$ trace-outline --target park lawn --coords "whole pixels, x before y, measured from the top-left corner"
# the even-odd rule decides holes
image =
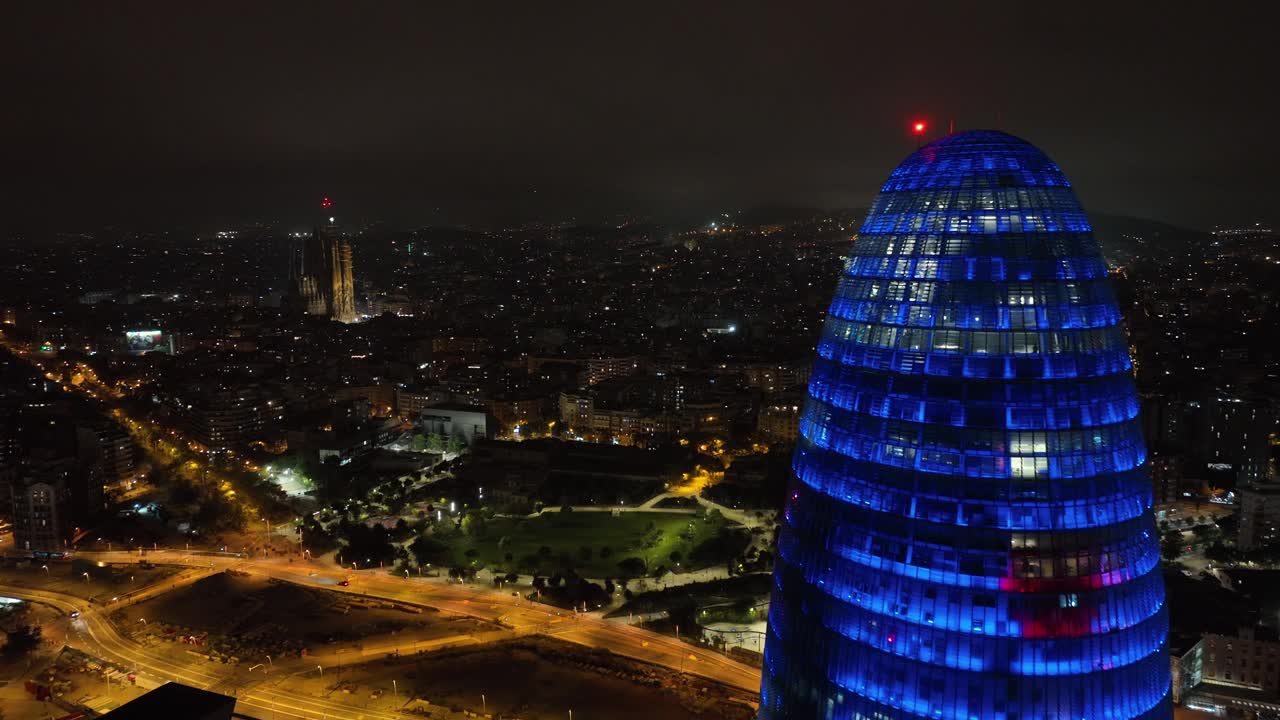
[[[487,521],[482,536],[462,535],[448,539],[458,566],[486,567],[509,571],[551,574],[563,569],[562,556],[568,555],[576,572],[588,578],[621,577],[619,562],[631,556],[645,561],[650,571],[662,566],[675,570],[698,569],[689,565],[688,558],[695,547],[717,535],[729,522],[721,518],[709,520],[699,514],[643,512],[622,512],[616,516],[608,512],[548,512],[534,518],[493,518]],[[644,538],[651,528],[661,531],[661,537],[653,547],[643,548]],[[677,569],[669,557],[674,550],[684,555]],[[538,553],[543,546],[551,549],[549,556]],[[612,552],[601,558],[601,549],[608,547]],[[584,546],[590,549],[589,555],[581,550]],[[466,552],[473,549],[475,554],[469,557]]]

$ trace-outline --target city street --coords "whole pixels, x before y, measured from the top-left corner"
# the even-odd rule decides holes
[[[323,589],[431,606],[445,612],[501,623],[509,629],[412,643],[381,642],[351,651],[323,650],[307,660],[321,666],[343,662],[362,662],[390,655],[406,655],[438,648],[492,642],[524,635],[548,635],[589,647],[606,649],[618,655],[696,675],[753,693],[759,686],[760,671],[714,651],[590,613],[575,613],[528,601],[505,590],[449,583],[435,578],[397,578],[375,570],[354,572],[328,564],[269,559],[191,555],[184,551],[146,551],[147,561],[213,570],[229,569]],[[183,664],[121,636],[106,618],[111,609],[93,606],[79,598],[46,591],[0,586],[0,593],[52,606],[63,612],[81,611],[68,634],[68,645],[159,681],[172,680],[237,696],[239,712],[258,717],[322,718],[326,717],[382,719],[394,714],[276,690],[260,679],[232,667],[212,666],[198,657]],[[111,563],[138,562],[138,552],[117,551],[79,554],[83,557]],[[337,584],[347,578],[349,587]]]

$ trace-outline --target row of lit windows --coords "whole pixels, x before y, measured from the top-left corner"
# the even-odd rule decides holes
[[[1099,248],[1090,233],[1026,233],[1010,236],[1006,235],[922,233],[876,233],[856,236],[846,256],[843,272],[848,273],[853,259],[864,257],[910,257],[927,258],[956,257],[993,259],[1014,258],[1015,263],[1025,260],[1050,261],[1057,259],[1098,255]]]
[[[818,607],[817,594],[828,598],[824,602],[858,606],[898,622],[932,626],[970,634],[977,632],[988,636],[1026,638],[1073,637],[1126,630],[1161,613],[1164,603],[1163,580],[1158,566],[1127,584],[1122,592],[1115,587],[1065,592],[1004,593],[989,591],[976,591],[888,574],[817,551],[803,551],[794,543],[788,543],[782,557],[787,561],[775,576],[778,590],[797,594],[814,593],[806,602],[811,607]],[[798,584],[802,578],[812,588],[806,591]],[[1064,623],[1055,627],[1048,625],[1050,618]],[[976,630],[975,621],[983,623]]]
[[[1100,354],[1077,354],[1035,357],[1002,355],[982,356],[966,356],[960,353],[926,352],[911,350],[894,350],[845,342],[821,340],[817,349],[819,357],[836,360],[846,366],[913,374],[984,379],[997,378],[1034,380],[1087,378],[1128,372],[1133,366],[1127,349],[1119,348]]]
[[[941,475],[918,472],[914,469],[880,464],[864,459],[844,456],[816,446],[802,436],[793,463],[795,474],[807,484],[835,497],[857,497],[857,504],[865,504],[876,492],[866,489],[883,488],[885,492],[917,493],[923,497],[938,497],[1004,504],[1009,514],[1019,516],[1040,507],[1066,511],[1060,504],[1071,503],[1095,497],[1100,501],[1132,499],[1144,503],[1150,500],[1150,481],[1145,465],[1124,473],[1109,473],[1098,476],[1064,479],[1048,484],[1032,478]]]
[[[1046,259],[1024,258],[1014,259],[961,257],[957,258],[877,257],[851,257],[846,266],[848,274],[860,277],[952,281],[1002,282],[1009,280],[1029,281],[1048,279],[1094,279],[1107,277],[1106,264],[1098,257],[1066,257]]]
[[[839,539],[850,528],[966,550],[984,550],[1026,558],[1029,550],[1054,551],[1071,560],[1069,575],[1076,575],[1076,558],[1079,552],[1149,537],[1154,529],[1151,519],[1144,514],[1103,524],[1073,528],[1048,527],[1037,532],[1035,528],[1003,528],[982,522],[969,524],[969,519],[983,510],[982,505],[970,505],[966,500],[958,505],[920,498],[902,513],[870,508],[861,503],[845,501],[825,494],[804,483],[792,485],[791,500],[784,512],[785,517],[803,525],[831,529],[829,537]],[[1034,513],[1056,510],[1050,503],[1016,508]],[[967,496],[966,488],[957,488],[956,492]],[[934,512],[943,507],[952,512]]]
[[[910,191],[915,192],[934,189],[994,189],[1014,187],[1070,187],[1067,181],[1057,169],[1024,169],[1017,171],[973,173],[967,170],[953,169],[941,169],[931,165],[919,165],[894,175],[882,186],[881,194]]]
[[[940,522],[949,522],[967,527],[1030,530],[1076,529],[1115,523],[1141,516],[1151,507],[1149,484],[1125,488],[1140,493],[1119,495],[1085,495],[1095,479],[1080,484],[1082,497],[1062,499],[1059,493],[1050,501],[1010,505],[1010,498],[1022,494],[1006,485],[975,487],[969,484],[930,482],[938,488],[897,490],[823,471],[807,462],[798,462],[797,472],[806,485],[827,494],[872,510]],[[1098,479],[1098,485],[1110,485],[1108,475]],[[1117,474],[1126,477],[1140,473]],[[985,497],[975,497],[980,490]]]
[[[999,428],[998,415],[1018,414],[1025,408],[992,406],[971,409],[963,419],[987,422],[963,423],[934,423],[884,417],[882,413],[864,413],[858,408],[848,409],[825,403],[814,396],[806,405],[801,421],[839,429],[843,434],[922,448],[956,451],[971,455],[989,454],[1019,456],[1048,454],[1057,456],[1118,450],[1143,444],[1141,429],[1135,420],[1098,424],[1083,429],[1033,430]]]
[[[927,472],[976,477],[1002,477],[1056,479],[1084,478],[1109,473],[1128,471],[1143,464],[1147,458],[1143,445],[1101,449],[1096,452],[1050,456],[1020,456],[994,455],[990,452],[976,452],[920,448],[879,438],[852,434],[839,427],[823,425],[807,415],[801,418],[800,433],[817,447],[826,448],[848,457]]]
[[[1030,409],[1042,406],[1060,407],[1081,406],[1093,403],[1113,403],[1124,408],[1136,402],[1133,379],[1128,373],[1099,377],[1078,379],[1071,382],[1007,381],[974,382],[966,379],[895,374],[879,370],[839,364],[824,358],[818,358],[813,368],[813,382],[831,388],[836,395],[844,397],[863,392],[881,393],[903,399],[940,400],[965,403],[966,409],[994,404],[1017,406],[1022,405]]]
[[[1043,417],[1045,410],[993,403],[971,404],[955,401],[931,401],[889,396],[872,392],[860,392],[844,384],[828,384],[817,378],[810,386],[810,393],[814,401],[880,418],[928,423],[985,428],[1026,427],[1026,423],[1019,417],[1024,409]],[[1138,406],[1136,399],[1126,401],[1104,400],[1080,401],[1051,408],[1057,414],[1069,414],[1076,421],[1070,427],[1087,428],[1127,421],[1136,417]]]
[[[832,315],[827,320],[820,346],[838,350],[847,344],[969,355],[1048,355],[1113,353],[1118,350],[1128,353],[1127,339],[1121,326],[1091,328],[1048,330],[1039,332],[929,328],[854,322]]]
[[[1122,320],[1114,305],[1066,306],[1004,306],[961,304],[946,305],[926,302],[914,303],[872,300],[848,301],[838,297],[830,306],[829,315],[850,321],[903,326],[998,330],[1044,330],[1098,328],[1117,325]]]
[[[910,622],[895,613],[906,613],[905,608],[894,608],[895,614],[883,615],[855,603],[846,603],[815,589],[788,571],[778,589],[789,597],[792,605],[803,604],[809,611],[805,630],[791,632],[792,637],[806,633],[835,634],[849,641],[883,652],[949,668],[970,671],[1006,671],[1014,675],[1029,675],[1068,674],[1086,673],[1108,666],[1124,666],[1140,660],[1165,645],[1169,627],[1167,614],[1161,610],[1118,632],[1091,630],[1087,608],[1053,608],[1023,622],[1010,618],[993,606],[969,606],[932,602],[924,623]],[[1039,637],[1018,637],[1021,632],[1039,633]]]
[[[1045,306],[1056,308],[1080,306],[1115,305],[1114,291],[1106,280],[1082,280],[1067,282],[1022,281],[998,283],[994,282],[969,283],[916,280],[872,278],[844,275],[838,281],[834,301],[843,302],[870,300],[876,301],[926,303],[942,306],[965,304],[977,306]]]
[[[1049,554],[1014,558],[1009,551],[1000,552],[973,550],[946,545],[924,543],[884,534],[868,532],[855,537],[845,536],[833,539],[810,538],[810,556],[804,559],[831,564],[836,556],[854,563],[909,577],[933,582],[993,590],[1005,588],[1044,588],[1059,592],[1073,592],[1116,585],[1143,575],[1158,565],[1159,555],[1155,545],[1140,538],[1128,543],[1094,549],[1087,555],[1074,555],[1070,576],[1066,564],[1054,564],[1055,558]],[[793,536],[780,538],[778,545],[793,548],[800,541]],[[787,524],[797,534],[801,522]],[[826,542],[825,550],[817,550],[817,542]],[[1062,574],[1055,577],[1046,573],[1059,569]],[[1042,582],[1010,582],[1014,580]]]
[[[1126,536],[1134,521],[1101,528],[1088,528],[1041,535],[1036,548],[1012,549],[1008,533],[989,529],[967,529],[881,514],[862,525],[837,525],[831,533],[809,535],[809,527],[828,527],[817,524],[837,518],[856,523],[859,519],[851,513],[823,513],[793,505],[786,510],[785,519],[800,534],[836,554],[856,559],[866,553],[919,568],[934,568],[983,577],[1007,577],[1028,579],[1087,578],[1133,567],[1150,567],[1157,554],[1149,541],[1149,531]],[[1145,517],[1138,520],[1138,525],[1149,524]],[[1080,588],[1087,585],[1066,583]]]
[[[999,234],[1042,233],[1068,232],[1073,233],[1086,233],[1091,229],[1083,213],[1078,211],[1064,211],[1048,209],[1023,209],[979,212],[946,210],[896,213],[882,212],[868,217],[861,227],[860,233],[964,233],[994,235]]]
[[[781,653],[772,653],[766,647],[765,660],[766,671],[761,690],[760,718],[839,718],[845,720],[935,719],[944,717],[942,709],[916,708],[906,709],[899,706],[873,701],[835,684],[820,675],[812,675],[813,669],[804,664],[792,662]],[[1042,720],[1046,718],[1074,718],[1081,715],[1072,708],[1046,707],[1042,700],[1034,703],[1021,702],[1010,708],[1003,704],[1001,718],[1008,720]],[[1173,714],[1171,697],[1167,696],[1151,708],[1139,714],[1122,716],[1127,720],[1168,720]],[[963,720],[973,720],[980,716],[946,715]],[[1261,704],[1244,703],[1251,706],[1265,707]],[[811,673],[789,676],[788,673]],[[1110,714],[1104,717],[1122,717]]]
[[[924,212],[940,210],[1015,210],[1024,209],[1035,210],[1052,209],[1079,214],[1079,206],[1072,192],[1068,188],[1031,187],[1011,188],[1007,187],[990,189],[974,188],[967,191],[959,191],[952,189],[939,189],[905,193],[890,192],[877,197],[870,210],[870,214],[915,212]]]
[[[1032,684],[1016,676],[938,667],[838,640],[839,636],[787,636],[793,628],[781,603],[771,607],[769,644],[787,648],[787,653],[770,653],[766,660],[769,676],[792,679],[815,673],[848,692],[841,704],[823,703],[836,712],[824,715],[816,702],[813,710],[805,710],[803,696],[796,697],[782,688],[766,688],[761,705],[770,704],[770,691],[774,692],[776,717],[864,717],[892,718],[909,717],[967,720],[974,718],[1147,718],[1147,712],[1157,707],[1168,718],[1169,671],[1167,659],[1161,651],[1129,665],[1111,667],[1104,663],[1091,673],[1061,674],[1058,666],[1047,664],[1042,675]],[[816,689],[830,700],[836,696],[835,687]],[[787,701],[797,703],[799,707],[785,707]]]

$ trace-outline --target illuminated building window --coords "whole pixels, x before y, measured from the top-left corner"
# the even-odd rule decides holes
[[[766,720],[1061,718],[1168,720],[1171,716],[1168,620],[1132,366],[1115,296],[1091,228],[1061,170],[1035,147],[1002,132],[978,131],[951,135],[921,148],[892,172],[870,210],[845,263],[817,351],[793,461],[794,474],[780,534],[763,672],[760,717]]]

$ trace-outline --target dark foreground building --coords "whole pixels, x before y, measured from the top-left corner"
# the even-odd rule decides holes
[[[932,718],[947,720],[1086,720],[1171,717],[1167,611],[1130,358],[1117,304],[1089,224],[1062,171],[1038,149],[1003,132],[977,131],[949,135],[918,150],[892,172],[855,240],[820,341],[793,463],[795,474],[780,539],[762,688],[761,717],[773,720]]]
[[[229,720],[234,716],[235,698],[199,689],[179,683],[169,682],[103,715],[103,720]]]

